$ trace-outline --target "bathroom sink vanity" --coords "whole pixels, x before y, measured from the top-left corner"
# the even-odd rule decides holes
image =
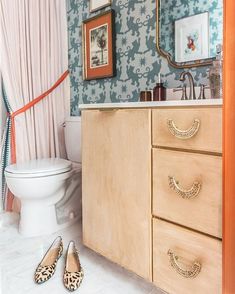
[[[160,288],[171,294],[190,294],[202,294],[209,293],[218,294],[222,293],[222,155],[222,100],[204,100],[202,101],[177,101],[112,104],[101,104],[79,105],[82,112],[83,213],[83,239],[85,245],[116,263],[150,281]]]

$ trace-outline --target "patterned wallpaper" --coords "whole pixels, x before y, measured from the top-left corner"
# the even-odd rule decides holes
[[[85,0],[67,0],[68,23],[69,37],[69,63],[71,75],[71,115],[75,116],[80,115],[78,107],[79,103],[93,103],[114,102],[135,101],[139,101],[139,94],[141,90],[150,89],[154,87],[157,80],[158,73],[161,72],[163,81],[168,88],[178,87],[182,83],[178,81],[181,70],[177,70],[169,66],[166,60],[160,57],[156,50],[156,5],[155,0],[113,0],[112,7],[116,13],[116,28],[117,66],[117,73],[116,77],[90,81],[83,81],[82,74],[82,34],[81,27],[82,21],[94,15],[89,13],[89,1]],[[203,67],[191,70],[197,86],[202,83],[207,84],[208,68]],[[184,4],[192,1],[180,0]]]
[[[216,55],[216,44],[222,44],[223,33],[222,29],[223,23],[223,0],[212,0],[214,1],[196,0],[185,1],[181,0],[162,0],[161,3],[161,20],[161,47],[174,56],[174,40],[175,42],[174,33],[174,21],[185,17],[205,12],[209,12],[210,34],[210,56],[213,57]]]

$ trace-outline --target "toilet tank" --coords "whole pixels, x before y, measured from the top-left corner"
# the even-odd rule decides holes
[[[73,162],[81,163],[81,119],[80,115],[75,117],[71,117],[67,118],[64,125],[65,139],[66,150],[68,159]]]

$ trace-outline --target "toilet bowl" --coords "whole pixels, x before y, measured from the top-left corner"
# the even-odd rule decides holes
[[[31,160],[26,162],[14,164],[6,167],[5,172],[6,181],[9,189],[15,196],[19,198],[21,202],[21,206],[19,226],[19,232],[23,235],[28,237],[49,234],[53,233],[70,225],[81,218],[81,166],[80,143],[74,147],[74,138],[77,138],[78,142],[82,141],[80,140],[80,118],[73,119],[65,121],[65,136],[66,148],[68,155],[68,160],[57,158],[48,158]]]

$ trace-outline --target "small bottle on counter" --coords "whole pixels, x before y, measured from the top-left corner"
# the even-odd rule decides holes
[[[140,101],[144,102],[149,101],[153,100],[152,99],[152,95],[151,91],[146,91],[148,90],[144,91],[141,91],[140,94]]]
[[[156,85],[153,90],[153,101],[165,101],[166,99],[166,88],[165,88],[163,83],[161,79],[161,74],[159,73],[158,77],[158,81]]]

